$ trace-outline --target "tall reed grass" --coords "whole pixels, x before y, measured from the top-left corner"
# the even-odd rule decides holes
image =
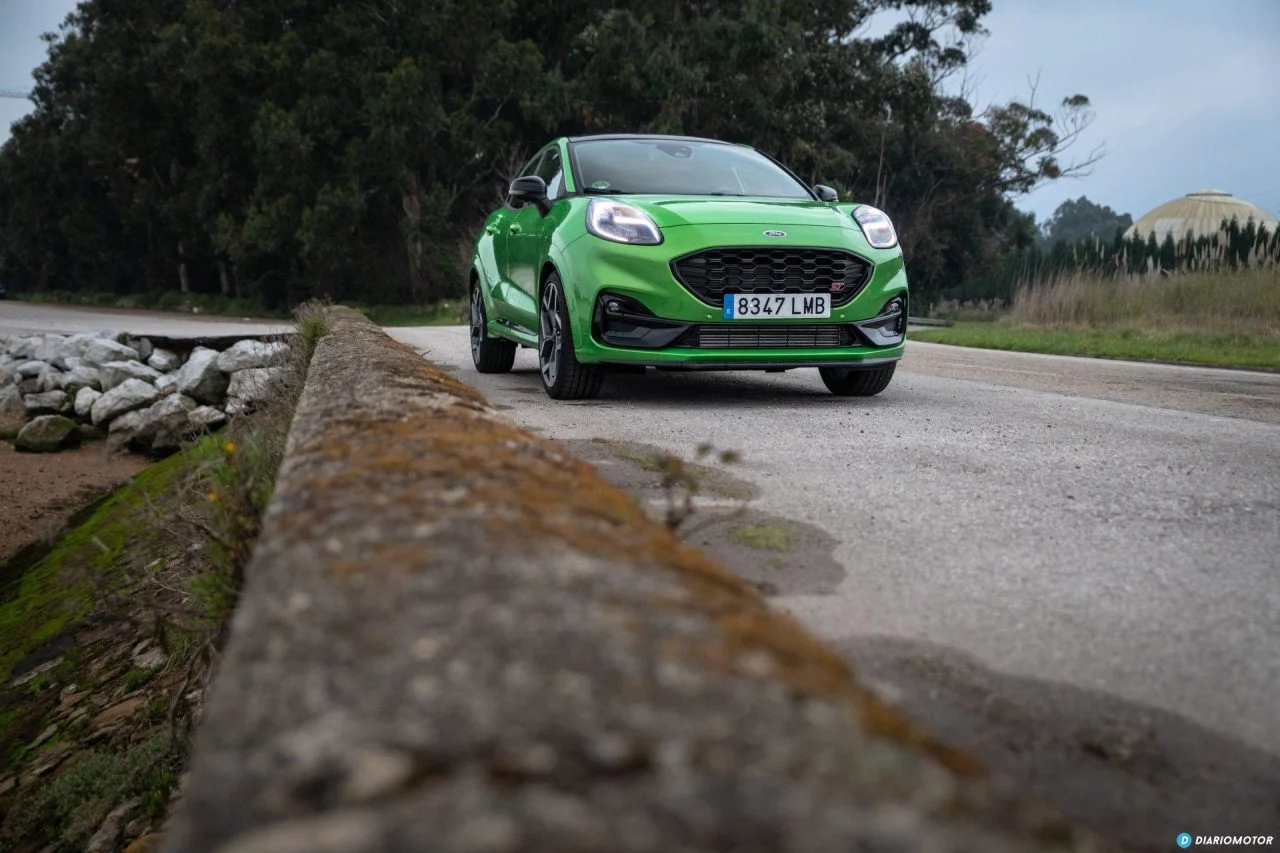
[[[1063,273],[1041,282],[1020,284],[1015,290],[1011,306],[1002,321],[1009,324],[1057,327],[1102,327],[1160,331],[1194,331],[1267,336],[1280,340],[1280,268],[1269,264],[1251,268],[1183,272],[1171,275],[1151,274],[1115,278],[1082,272]]]

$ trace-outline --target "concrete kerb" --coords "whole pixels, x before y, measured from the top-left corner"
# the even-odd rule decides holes
[[[197,741],[185,794],[165,834],[163,851],[414,851],[941,850],[1094,850],[1098,843],[922,734],[863,690],[841,660],[725,569],[681,544],[623,494],[557,446],[514,427],[472,390],[433,367],[355,312],[336,308],[310,367],[278,481]]]

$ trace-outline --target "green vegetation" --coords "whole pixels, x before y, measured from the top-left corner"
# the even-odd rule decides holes
[[[1012,307],[994,322],[961,322],[952,327],[912,332],[912,339],[974,347],[1060,354],[1280,368],[1280,267],[1263,267],[1237,271],[1191,272],[1170,276],[1146,276],[1115,279],[1082,274],[1066,275],[1040,285],[1025,285],[1016,292]]]
[[[357,304],[345,303],[359,310],[380,326],[421,326],[466,324],[469,320],[469,304],[466,300],[446,299],[431,305],[419,306],[380,306],[364,307]]]
[[[739,543],[758,550],[787,551],[791,550],[796,544],[794,534],[786,527],[775,523],[765,522],[743,524],[733,528],[730,534],[733,539]]]
[[[1275,368],[1280,368],[1280,342],[1268,337],[1178,332],[1147,332],[1131,329],[1097,329],[1020,327],[999,323],[971,323],[913,333],[914,340],[990,349],[1081,356]]]
[[[0,567],[0,584],[4,584],[0,602],[0,684],[8,681],[16,664],[58,636],[88,613],[94,599],[95,584],[117,580],[126,551],[149,549],[164,532],[139,525],[149,516],[148,502],[173,489],[188,474],[184,455],[175,456],[149,467],[128,484],[88,511],[88,516],[62,536],[48,552],[38,557],[28,548]]]
[[[131,800],[140,803],[131,813],[162,817],[185,761],[191,716],[190,695],[200,695],[210,675],[272,488],[309,358],[328,327],[324,313],[310,304],[299,311],[297,340],[269,404],[143,471],[132,482],[82,512],[52,546],[31,546],[0,567],[0,766],[0,778],[28,773],[55,748],[63,760],[38,781],[0,794],[0,849],[79,849],[111,809]],[[166,654],[162,666],[147,669],[132,660],[131,650],[145,637]],[[23,684],[12,684],[11,675],[47,665]],[[114,710],[115,722],[97,722],[97,715]],[[75,710],[58,707],[68,691]]]
[[[140,800],[147,813],[154,815],[162,814],[177,783],[183,755],[165,735],[154,735],[141,742],[116,751],[91,752],[77,759],[23,803],[10,824],[13,837],[20,838],[38,830],[62,839],[66,849],[74,849],[88,837],[116,805],[129,800]]]
[[[807,5],[781,0],[736,4],[645,3],[489,4],[480,15],[473,1],[415,0],[372,6],[363,0],[309,4],[288,0],[83,0],[51,44],[49,60],[36,72],[35,111],[18,122],[0,155],[0,274],[19,297],[59,290],[127,297],[157,293],[176,306],[216,297],[214,311],[281,310],[310,298],[389,305],[429,305],[466,292],[470,242],[522,163],[550,136],[624,130],[683,133],[747,142],[784,160],[808,181],[828,183],[850,197],[885,207],[897,220],[918,296],[925,297],[988,266],[1005,246],[1034,239],[1034,225],[1010,200],[1074,170],[1060,155],[1092,118],[1087,98],[1076,95],[1045,110],[1018,102],[985,107],[967,102],[944,81],[962,75],[991,4],[988,0],[846,0]]]

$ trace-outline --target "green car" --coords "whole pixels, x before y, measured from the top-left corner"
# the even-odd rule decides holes
[[[838,202],[836,191],[821,185],[809,187],[783,165],[750,147],[703,139],[649,135],[605,135],[558,139],[537,152],[510,187],[508,202],[488,217],[475,248],[470,288],[471,346],[476,369],[485,374],[510,371],[518,345],[537,349],[543,388],[556,400],[595,397],[607,373],[659,369],[780,371],[816,366],[827,388],[837,395],[870,396],[885,390],[904,351],[908,293],[902,253],[892,224],[886,214],[868,205]]]

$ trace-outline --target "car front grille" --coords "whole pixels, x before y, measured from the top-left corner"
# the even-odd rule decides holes
[[[849,252],[832,249],[755,247],[708,249],[678,258],[671,263],[675,278],[703,302],[720,307],[725,293],[817,293],[830,294],[833,306],[841,306],[850,301],[869,280],[872,268],[869,262]]]
[[[857,337],[847,325],[828,324],[820,325],[813,324],[795,325],[698,324],[694,326],[674,345],[680,347],[706,349],[726,349],[749,348],[774,349],[805,348],[828,348],[849,347],[857,344]]]

